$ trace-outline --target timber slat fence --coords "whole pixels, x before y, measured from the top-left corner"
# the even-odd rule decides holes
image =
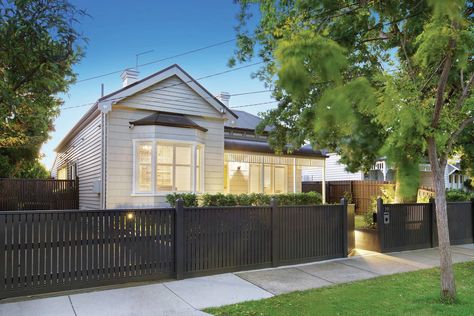
[[[360,180],[353,180],[351,181],[326,181],[326,198],[329,203],[338,203],[343,198],[349,195],[352,197],[352,201],[355,205],[357,213],[366,213],[370,208],[372,199],[381,195],[381,188],[386,185],[394,185],[394,182],[384,181]],[[322,181],[306,181],[302,183],[302,192],[309,192],[313,191],[322,193]]]
[[[308,206],[292,206],[278,207],[274,202],[271,206],[255,207],[224,207],[184,208],[181,200],[175,208],[83,211],[10,211],[0,212],[0,244],[3,248],[0,252],[0,298],[74,289],[142,280],[187,277],[272,266],[347,256],[353,242],[348,240],[348,218],[353,219],[353,211],[348,211],[347,204]]]
[[[79,209],[79,183],[78,179],[74,180],[37,179],[20,179],[0,178],[0,211],[11,210],[54,210]]]
[[[401,251],[434,247],[438,246],[437,228],[434,202],[428,203],[384,204],[379,198],[377,210],[377,228],[379,235],[380,249],[384,252]],[[447,209],[450,240],[452,245],[470,243],[474,243],[474,202],[447,202]]]

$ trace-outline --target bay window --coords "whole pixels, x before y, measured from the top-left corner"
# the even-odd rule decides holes
[[[202,169],[201,165],[203,150],[203,146],[195,143],[187,143],[164,141],[134,141],[134,162],[135,166],[134,193],[141,194],[156,194],[172,192],[201,192],[202,188]]]

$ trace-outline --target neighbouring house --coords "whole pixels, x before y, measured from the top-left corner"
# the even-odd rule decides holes
[[[301,192],[302,168],[318,169],[324,179],[325,154],[306,145],[288,155],[276,155],[268,144],[266,133],[257,136],[254,130],[261,119],[243,111],[234,111],[229,108],[230,93],[221,93],[219,97],[214,96],[176,64],[138,81],[138,71],[131,69],[122,72],[123,88],[100,98],[63,139],[56,148],[57,155],[52,171],[53,176],[62,179],[79,178],[80,209],[92,209],[166,206],[165,198],[167,194],[174,192],[217,193],[219,192],[236,193],[262,192],[270,194]]]
[[[368,173],[365,173],[361,171],[353,173],[346,171],[346,166],[338,161],[341,159],[340,155],[333,153],[329,153],[326,162],[326,181],[364,180],[394,181],[396,172],[384,158],[377,161]],[[469,178],[467,175],[463,174],[459,163],[448,163],[445,172],[445,185],[447,189],[464,189],[464,181]],[[419,165],[420,175],[420,186],[428,188],[434,188],[431,171],[431,168],[429,164],[424,163]],[[310,168],[303,168],[303,181],[322,181],[321,174]]]

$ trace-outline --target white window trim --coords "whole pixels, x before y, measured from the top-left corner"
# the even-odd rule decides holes
[[[186,145],[190,145],[193,151],[191,164],[192,172],[192,191],[189,193],[204,193],[205,191],[204,183],[205,167],[205,145],[195,141],[188,141],[167,139],[151,138],[132,139],[133,146],[132,151],[133,149],[132,184],[132,192],[130,196],[136,197],[141,196],[141,197],[148,196],[165,196],[174,193],[186,193],[179,191],[156,191],[156,147],[157,143],[176,145],[179,144]],[[152,142],[152,179],[151,183],[152,191],[148,192],[137,192],[136,187],[136,167],[137,159],[136,154],[137,144],[143,142]],[[200,192],[196,192],[196,152],[196,148],[198,145],[201,149],[201,157],[199,169],[200,173]],[[173,159],[173,165],[175,165],[175,156]],[[175,176],[173,173],[173,179]]]

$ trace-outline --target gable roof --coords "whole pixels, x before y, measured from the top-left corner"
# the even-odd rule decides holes
[[[238,115],[231,110],[216,97],[214,96],[198,82],[186,72],[177,64],[173,64],[140,80],[121,88],[98,99],[64,137],[56,147],[54,151],[59,152],[70,140],[74,138],[81,129],[100,113],[98,109],[101,105],[102,102],[108,102],[115,103],[150,86],[174,75],[176,75],[188,86],[201,96],[218,111],[221,112],[220,109],[225,109],[233,118],[238,119]]]
[[[232,115],[236,120],[238,116],[217,98],[213,95],[198,82],[193,78],[177,64],[172,65],[146,77],[102,97],[98,101],[98,103],[112,102],[114,104],[155,84],[173,76],[177,76],[185,84],[204,99],[219,112],[223,114],[222,110]]]

